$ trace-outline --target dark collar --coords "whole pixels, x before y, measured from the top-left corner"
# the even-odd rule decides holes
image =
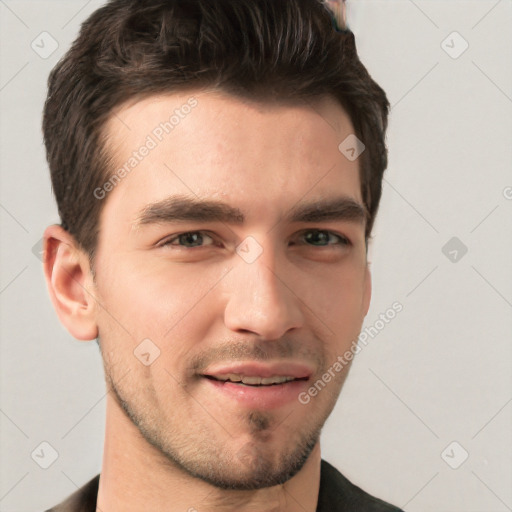
[[[322,459],[321,466],[320,488],[316,512],[402,512],[397,508],[388,504],[368,494],[353,484],[331,465]],[[100,475],[98,474],[82,487],[60,504],[45,512],[96,512],[96,506]]]

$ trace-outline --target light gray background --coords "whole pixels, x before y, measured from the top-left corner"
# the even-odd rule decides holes
[[[323,430],[322,455],[363,488],[410,511],[512,511],[512,462],[511,313],[512,109],[512,0],[488,1],[348,0],[349,24],[356,35],[362,61],[388,94],[392,107],[388,140],[390,156],[381,209],[371,250],[374,291],[372,305],[365,326],[372,326],[395,300],[404,308],[358,355],[337,407]],[[104,428],[105,385],[97,344],[75,341],[60,324],[49,302],[40,263],[33,251],[47,225],[58,221],[43,150],[40,123],[48,73],[76,35],[80,24],[102,1],[29,1],[0,0],[2,54],[0,83],[2,188],[0,202],[2,261],[0,283],[2,351],[1,374],[1,468],[0,511],[41,511],[59,501],[100,471]],[[42,469],[30,456],[43,440],[51,444],[60,456],[48,469]],[[52,55],[44,59],[30,47],[33,40],[44,52],[52,48],[46,30],[60,45]],[[460,246],[442,248],[455,236]],[[470,47],[455,59],[466,40]],[[469,250],[463,256],[461,243]]]

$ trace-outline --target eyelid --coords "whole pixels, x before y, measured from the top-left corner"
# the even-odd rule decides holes
[[[188,249],[198,249],[206,245],[201,245],[196,247],[188,248],[177,244],[175,245],[171,243],[177,240],[181,235],[188,234],[196,234],[198,233],[211,239],[213,243],[205,246],[208,246],[215,245],[216,237],[214,234],[206,230],[187,230],[167,236],[159,242],[157,243],[157,247],[164,247],[168,245]],[[303,244],[313,248],[344,246],[349,246],[353,244],[347,236],[333,230],[311,227],[313,228],[307,228],[299,231],[295,236],[302,237],[307,233],[316,232],[325,232],[339,239],[339,242],[334,244],[328,244],[324,246],[317,246],[309,244]]]
[[[329,229],[317,228],[309,228],[300,231],[298,236],[304,236],[304,234],[311,232],[324,232],[334,236],[338,238],[339,242],[335,244],[329,244],[325,246],[318,246],[306,244],[312,247],[334,247],[338,245],[347,246],[353,245],[351,241],[347,236],[343,234]]]
[[[200,233],[203,237],[206,236],[212,239],[213,242],[215,242],[215,236],[211,232],[204,230],[188,230],[184,231],[170,235],[166,237],[157,243],[157,247],[163,247],[167,245],[173,245],[176,247],[182,247],[186,249],[191,249],[186,247],[178,245],[170,244],[177,240],[181,235],[190,234],[195,234]],[[202,246],[198,246],[197,248],[204,247]],[[208,245],[213,245],[212,243]]]

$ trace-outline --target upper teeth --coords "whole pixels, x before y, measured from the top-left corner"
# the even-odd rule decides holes
[[[264,385],[277,384],[295,380],[295,377],[285,376],[275,376],[264,378],[259,377],[255,376],[244,376],[239,374],[235,374],[231,373],[231,374],[216,375],[215,378],[224,381],[241,382],[245,384],[254,385]]]

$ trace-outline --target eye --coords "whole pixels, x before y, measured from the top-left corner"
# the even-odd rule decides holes
[[[343,247],[351,245],[350,241],[345,237],[327,230],[321,230],[316,229],[303,232],[300,238],[304,239],[308,245],[313,245],[311,246],[318,247],[339,246]]]
[[[160,247],[171,246],[175,246],[179,247],[188,248],[200,247],[206,245],[211,245],[214,241],[212,237],[201,231],[192,231],[178,234],[166,239],[159,245]]]

